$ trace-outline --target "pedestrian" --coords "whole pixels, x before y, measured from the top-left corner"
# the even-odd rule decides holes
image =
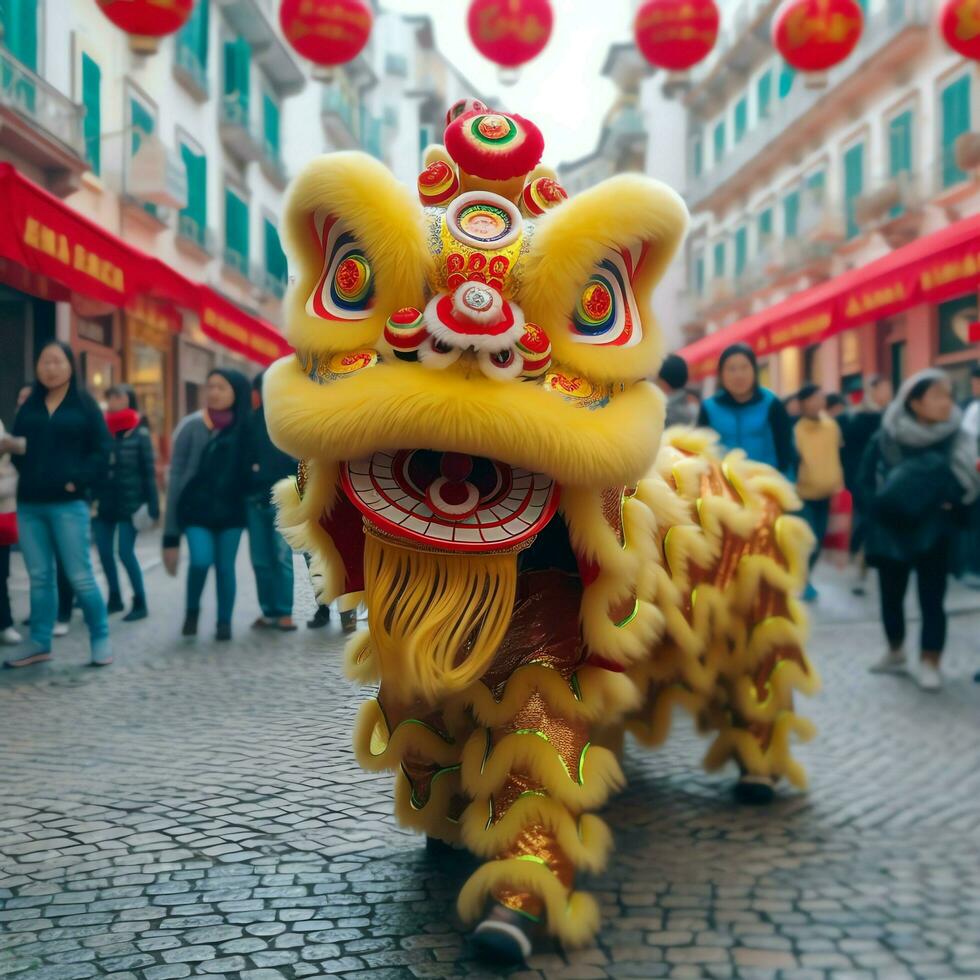
[[[865,595],[864,581],[867,569],[863,553],[866,519],[858,479],[860,464],[868,445],[880,426],[883,413],[892,399],[893,391],[891,383],[887,378],[873,373],[865,382],[863,399],[854,411],[841,417],[840,421],[843,434],[843,445],[841,456],[846,489],[852,494],[852,528],[849,548],[851,557],[857,564],[857,580],[851,591],[857,595]]]
[[[261,614],[252,624],[253,629],[276,629],[289,632],[297,629],[292,617],[294,585],[292,550],[276,526],[276,510],[272,497],[273,486],[280,480],[296,474],[296,460],[276,447],[269,436],[262,399],[263,371],[252,380],[252,412],[248,421],[246,447],[248,473],[247,514],[250,556],[255,577]]]
[[[963,581],[969,588],[980,589],[980,498],[970,508],[969,528],[963,536],[962,550]],[[980,363],[971,369],[971,396],[964,411],[963,427],[977,447],[978,461],[980,461]]]
[[[790,419],[794,422],[800,417],[800,404],[798,394],[794,393],[783,398],[782,403]]]
[[[792,422],[782,402],[774,393],[760,385],[755,354],[749,346],[739,343],[727,347],[720,356],[718,367],[719,390],[703,402],[697,424],[715,429],[725,450],[742,449],[750,459],[771,465],[790,478],[793,473],[794,461]]]
[[[10,450],[19,473],[17,492],[17,514],[21,548],[30,579],[30,647],[26,652],[6,662],[7,667],[23,667],[50,660],[53,629],[57,611],[56,555],[61,559],[67,579],[82,609],[89,630],[92,665],[103,666],[112,662],[107,609],[93,573],[91,554],[91,522],[88,498],[104,476],[110,448],[109,434],[96,401],[78,385],[73,351],[61,341],[51,340],[41,348],[35,367],[36,380],[30,395],[18,411],[13,428],[13,437],[2,449]]]
[[[18,645],[22,640],[22,636],[14,627],[8,587],[11,548],[18,542],[18,532],[16,514],[17,471],[11,460],[9,452],[4,452],[0,457],[0,643],[7,645]],[[0,444],[5,444],[6,431],[0,420]]]
[[[839,393],[831,393],[826,396],[826,414],[831,418],[836,420],[841,418],[845,413],[847,409],[847,403],[844,397]]]
[[[185,535],[190,556],[186,588],[186,607],[182,635],[189,638],[197,634],[201,597],[209,569],[214,565],[217,602],[216,640],[231,640],[231,622],[236,590],[235,563],[240,539],[246,523],[245,494],[248,476],[245,454],[245,440],[251,397],[249,381],[240,371],[221,368],[209,372],[206,385],[206,407],[183,418],[174,432],[162,557],[167,572],[174,577],[177,573],[180,535]]]
[[[794,428],[794,439],[798,460],[797,492],[803,502],[802,515],[813,531],[815,543],[809,562],[810,574],[818,560],[827,531],[832,497],[844,487],[843,475],[840,457],[842,439],[840,427],[825,411],[826,399],[818,385],[809,382],[798,393],[801,415]],[[807,602],[815,601],[819,596],[809,576],[802,597]]]
[[[107,608],[110,615],[124,609],[114,551],[117,534],[119,558],[127,573],[133,593],[132,607],[122,620],[133,621],[144,619],[148,614],[143,578],[135,552],[137,533],[134,517],[142,508],[146,509],[148,519],[155,522],[159,517],[159,500],[156,482],[154,454],[150,434],[138,409],[136,393],[130,385],[121,384],[110,387],[106,393],[107,402],[106,423],[113,441],[106,478],[98,491],[93,529],[101,562],[109,587]]]
[[[687,383],[689,374],[687,362],[677,354],[668,354],[661,365],[656,383],[666,396],[664,428],[679,425],[693,425],[697,417],[697,411],[691,404],[685,387]]]
[[[952,539],[965,510],[980,494],[976,442],[962,427],[962,412],[953,402],[950,378],[940,369],[926,369],[907,379],[885,412],[879,432],[870,441],[858,475],[867,516],[866,551],[869,563],[878,569],[882,618],[889,649],[871,669],[875,672],[906,672],[904,598],[911,572],[915,570],[921,617],[921,658],[918,680],[924,690],[937,691],[943,684],[939,666],[946,635],[945,595]]]

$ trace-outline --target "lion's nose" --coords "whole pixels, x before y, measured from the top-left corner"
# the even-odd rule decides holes
[[[504,298],[495,287],[478,281],[467,281],[458,286],[452,293],[441,293],[434,296],[427,306],[424,314],[425,324],[429,335],[457,347],[471,347],[479,351],[500,352],[514,345],[523,335],[525,328],[524,314],[518,305]]]

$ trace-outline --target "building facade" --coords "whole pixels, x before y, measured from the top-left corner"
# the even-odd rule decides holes
[[[52,335],[65,340],[77,351],[82,377],[97,398],[114,381],[133,383],[163,454],[176,419],[199,406],[206,374],[215,365],[232,364],[252,373],[286,349],[280,333],[288,270],[278,231],[284,195],[290,177],[316,154],[357,148],[385,161],[404,180],[414,185],[423,146],[433,135],[453,98],[476,95],[435,49],[429,23],[379,11],[367,49],[322,85],[282,37],[274,0],[213,0],[196,3],[190,21],[150,56],[137,55],[91,0],[0,0],[0,189],[17,214],[6,244],[0,238],[0,415],[9,422],[17,390],[31,375],[35,351]]]
[[[813,88],[778,57],[768,38],[774,0],[745,0],[723,7],[723,31],[714,55],[698,70],[680,102],[687,118],[685,194],[694,219],[685,252],[686,289],[678,308],[688,358],[699,374],[708,375],[721,348],[733,340],[750,341],[761,358],[766,381],[782,393],[794,391],[805,381],[816,381],[829,390],[856,390],[868,375],[880,372],[898,381],[920,368],[938,364],[950,369],[961,389],[979,352],[968,325],[976,321],[980,232],[972,223],[980,208],[980,71],[946,47],[936,27],[938,4],[932,0],[865,0],[863,37],[849,59],[829,72],[824,87]],[[941,258],[941,267],[929,268],[929,256]]]

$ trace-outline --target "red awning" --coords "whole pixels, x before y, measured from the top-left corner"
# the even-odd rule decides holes
[[[815,344],[837,333],[895,314],[925,302],[936,303],[980,289],[980,214],[959,221],[893,251],[872,262],[803,291],[767,309],[751,315],[701,339],[679,351],[689,365],[693,378],[702,378],[715,373],[718,356],[726,346],[738,342],[748,343],[761,357],[789,347]]]
[[[0,163],[0,279],[21,290],[53,300],[70,300],[73,295],[120,308],[139,309],[145,299],[162,301],[161,308],[179,307],[199,313],[203,332],[223,345],[264,365],[292,350],[273,325],[238,308],[209,287],[190,280],[165,263],[133,247],[26,178],[9,163]]]

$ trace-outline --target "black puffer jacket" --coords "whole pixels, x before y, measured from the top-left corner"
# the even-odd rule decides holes
[[[931,550],[942,538],[951,536],[963,522],[965,512],[961,502],[964,492],[953,473],[949,462],[954,438],[924,449],[913,449],[901,446],[881,430],[872,437],[864,455],[858,477],[858,486],[867,523],[865,549],[869,564],[873,566],[881,559],[910,563],[918,556]]]
[[[145,502],[151,518],[155,520],[159,517],[159,500],[155,476],[154,455],[149,433],[145,426],[140,425],[125,432],[120,432],[114,437],[109,459],[109,466],[105,481],[99,490],[97,498],[97,516],[102,520],[116,522],[128,520]]]

